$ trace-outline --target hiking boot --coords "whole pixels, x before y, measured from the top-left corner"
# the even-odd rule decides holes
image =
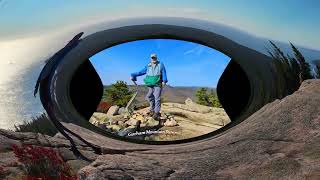
[[[160,119],[159,121],[159,125],[162,126],[164,126],[165,120],[164,119]]]
[[[154,113],[152,117],[154,120],[158,120],[159,122],[161,114],[159,113]]]

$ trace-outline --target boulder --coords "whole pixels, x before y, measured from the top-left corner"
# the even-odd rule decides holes
[[[137,115],[135,119],[142,121],[145,121],[145,119],[142,115],[138,114],[140,115]]]
[[[151,127],[158,126],[159,125],[159,121],[154,120],[153,118],[149,118],[146,123],[147,126]]]
[[[99,112],[94,112],[90,119],[89,120],[90,123],[95,124],[102,123],[106,123],[108,121],[108,117],[107,114]]]
[[[169,119],[171,120],[167,120],[164,124],[164,126],[171,127],[178,125],[177,124],[177,122],[173,119]]]
[[[93,163],[89,166],[87,166],[79,171],[79,176],[89,180],[104,179],[131,180],[156,179],[154,180],[166,179],[174,172],[170,168],[160,164],[155,160],[151,160],[147,158],[142,158],[138,156],[128,156],[117,154],[114,155],[107,155],[101,156]]]
[[[210,113],[212,111],[212,107],[210,107],[198,104],[194,102],[189,98],[187,99],[186,99],[185,103],[186,107],[185,108],[190,111],[201,113]]]
[[[126,113],[125,107],[121,107],[120,109],[119,107],[118,114],[122,115],[122,114]]]
[[[115,105],[113,106],[111,106],[108,111],[107,114],[107,116],[110,116],[108,117],[112,116],[117,115],[119,110],[119,106]]]
[[[136,126],[137,125],[139,120],[132,118],[130,118],[127,122],[126,120],[126,124]]]
[[[163,120],[167,120],[168,117],[166,116],[161,116],[160,119]]]
[[[205,114],[206,113],[210,113],[212,111],[212,107],[204,106],[196,103],[189,100],[185,102],[187,103],[186,104],[174,103],[163,103],[163,106],[166,108],[177,108],[188,111],[193,112],[201,113]]]
[[[193,105],[194,103],[191,98],[187,98],[185,101],[185,104],[188,105]]]
[[[126,120],[130,119],[130,116],[127,114],[126,114],[122,117]]]
[[[122,126],[126,123],[123,121],[117,121],[117,124],[120,126]]]
[[[146,123],[142,123],[141,122],[140,127],[146,127],[148,125]]]
[[[71,172],[75,174],[81,169],[86,166],[90,164],[89,162],[83,160],[79,160],[75,159],[77,160],[71,160],[67,161],[67,163],[70,167],[71,168]]]
[[[124,115],[117,115],[109,117],[109,120],[107,121],[108,125],[118,124],[119,121],[124,121],[125,120],[123,116]]]
[[[8,138],[8,137],[1,135],[0,136],[0,152],[4,152],[8,151],[12,149],[12,145],[20,145],[21,143],[17,140]]]
[[[210,112],[208,113],[202,113],[188,110],[188,109],[179,108],[178,106],[174,105],[172,106],[164,106],[162,107],[162,111],[172,114],[175,114],[175,116],[179,116],[192,121],[195,123],[203,123],[215,125],[220,126],[225,126],[225,125],[230,123],[231,121],[227,114],[226,113],[223,108],[212,108]],[[174,116],[169,115],[167,119],[170,119]],[[171,103],[169,104],[173,104],[175,103]]]
[[[145,107],[147,108],[140,109],[136,111],[138,113],[142,115],[147,115],[149,111],[150,108],[149,107]]]
[[[108,122],[109,122],[110,125],[117,125],[118,124],[118,120],[111,118],[110,118]]]
[[[119,131],[121,128],[121,126],[117,125],[108,125],[107,128],[112,130],[113,131]]]
[[[97,126],[101,123],[100,122],[97,118],[96,119],[93,115],[89,120],[90,123],[96,126]]]
[[[128,126],[128,127],[121,130],[117,133],[118,135],[124,137],[122,136],[127,136],[129,132],[130,133],[134,132],[138,129],[137,128],[136,126]]]

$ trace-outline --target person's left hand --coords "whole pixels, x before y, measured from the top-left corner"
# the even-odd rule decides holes
[[[162,82],[162,86],[165,86],[167,84],[164,82]]]

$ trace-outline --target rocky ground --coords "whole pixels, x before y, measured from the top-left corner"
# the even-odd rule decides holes
[[[81,168],[90,164],[87,162],[82,160],[78,160],[69,149],[70,149],[69,142],[63,138],[56,137],[52,137],[45,135],[28,132],[24,133],[15,132],[7,130],[0,129],[0,166],[5,170],[1,172],[2,178],[12,180],[21,179],[24,174],[21,166],[18,162],[12,150],[12,145],[16,145],[20,146],[23,144],[53,148],[61,155],[64,160],[68,164],[72,167],[73,172],[77,172]],[[89,148],[82,144],[78,144],[78,147],[81,152],[86,155],[89,159],[93,160],[97,158],[98,156],[92,152]]]
[[[145,108],[137,110],[129,114],[123,110],[116,106],[111,107],[107,113],[100,113],[98,112],[94,113],[89,122],[111,133],[121,136],[138,139],[153,141],[168,141],[186,139],[206,134],[216,130],[231,122],[223,108],[217,108],[200,105],[194,102],[189,98],[187,98],[184,104],[178,103],[162,103],[161,115],[160,119],[165,124],[161,125],[158,121],[153,119],[148,113],[149,108]]]
[[[88,147],[79,143],[79,147],[84,154],[94,161],[90,164],[76,159],[69,150],[69,143],[58,134],[54,137],[31,133],[18,133],[0,129],[0,165],[6,169],[6,179],[14,179],[21,171],[17,165],[16,160],[10,148],[12,144],[19,144],[23,143],[55,148],[60,152],[64,158],[79,173],[79,179],[189,179],[298,179],[315,180],[320,179],[320,80],[308,80],[303,83],[298,91],[280,100],[267,104],[240,124],[214,137],[188,143],[169,145],[154,145],[136,144],[107,138],[73,124],[64,124],[70,129],[89,141],[103,148],[103,155],[96,156]]]

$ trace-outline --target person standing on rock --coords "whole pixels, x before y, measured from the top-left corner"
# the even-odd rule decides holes
[[[156,54],[151,54],[151,57],[150,55],[151,60],[142,70],[138,72],[132,73],[130,79],[133,81],[137,81],[136,76],[141,76],[146,74],[146,78],[145,76],[144,81],[145,84],[148,88],[148,92],[145,98],[147,99],[150,104],[150,108],[149,113],[155,120],[159,120],[160,116],[161,102],[161,95],[162,89],[167,82],[168,82],[165,67],[163,63],[159,61]]]

